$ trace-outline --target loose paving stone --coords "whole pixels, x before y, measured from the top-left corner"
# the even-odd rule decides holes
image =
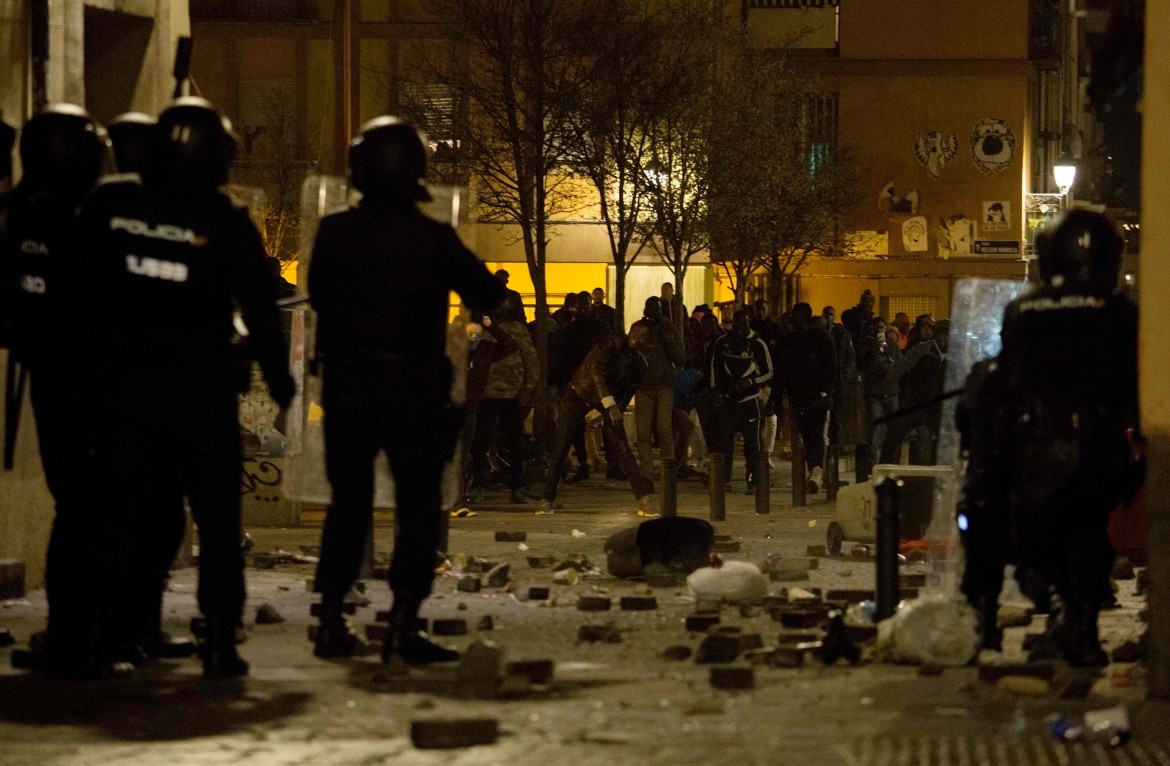
[[[1010,677],[1030,677],[1049,681],[1055,676],[1055,668],[1053,664],[1042,662],[1032,663],[988,663],[980,664],[978,671],[980,680],[986,682],[998,682],[1001,678]]]
[[[484,580],[484,584],[488,587],[496,588],[503,587],[508,584],[510,577],[510,564],[500,564],[491,569],[485,576]]]
[[[26,564],[21,560],[6,558],[0,558],[0,600],[20,599],[26,597]]]
[[[684,661],[690,658],[693,652],[692,648],[683,644],[669,647],[663,651],[662,658],[672,661]]]
[[[609,643],[621,643],[622,639],[619,631],[613,622],[602,625],[596,624],[587,624],[580,627],[578,634],[578,640],[582,642],[594,643],[598,642]]]
[[[713,542],[724,542],[732,540],[732,535],[728,534],[721,533],[713,534]]]
[[[352,602],[343,602],[341,606],[342,613],[349,615],[353,615],[356,614],[357,604]],[[321,618],[322,604],[318,602],[312,604],[310,607],[310,614],[312,617]]]
[[[826,598],[831,601],[845,601],[849,603],[859,603],[866,600],[873,600],[875,595],[874,589],[834,589],[827,592]]]
[[[433,634],[437,636],[455,636],[466,635],[468,631],[467,620],[460,618],[449,618],[445,619],[434,619],[431,626]]]
[[[527,595],[528,599],[536,601],[547,600],[550,595],[550,588],[541,586],[533,586],[528,588]]]
[[[740,636],[731,634],[713,633],[706,636],[698,648],[695,658],[695,663],[725,663],[734,661],[741,653]]]
[[[743,653],[763,648],[764,644],[760,635],[756,633],[743,633],[739,638],[740,651]]]
[[[524,531],[495,531],[495,542],[526,542],[527,538],[527,533]]]
[[[731,666],[717,666],[710,668],[709,680],[712,687],[720,689],[749,689],[754,687],[755,676],[753,667]]]
[[[738,541],[717,541],[712,544],[711,551],[718,553],[735,553],[741,551],[741,543]]]
[[[827,611],[823,609],[790,609],[775,610],[771,614],[773,619],[779,621],[784,628],[809,628],[818,626],[826,619]]]
[[[646,584],[653,588],[667,588],[676,587],[681,584],[683,579],[679,574],[672,572],[659,572],[646,575]]]
[[[276,608],[270,604],[264,603],[257,608],[255,623],[259,625],[267,625],[283,623],[285,619],[281,613]]]
[[[557,562],[557,558],[554,556],[527,556],[527,562],[530,567],[535,569],[552,568]]]
[[[800,582],[809,580],[810,576],[807,570],[785,570],[783,571],[774,571],[769,574],[770,580],[774,582]]]
[[[699,614],[712,613],[718,614],[721,609],[721,602],[716,599],[697,599],[694,606],[694,611]]]
[[[498,720],[490,718],[451,718],[449,719],[432,719],[416,720],[411,722],[411,742],[417,749],[450,749],[492,744],[497,741],[499,734]]]
[[[552,682],[555,670],[555,662],[549,658],[540,660],[529,660],[508,662],[504,668],[507,675],[524,677],[533,685],[547,685]]]
[[[620,598],[620,608],[625,611],[647,611],[656,610],[658,606],[656,597],[652,596],[625,596]]]
[[[482,586],[482,582],[479,576],[473,575],[465,575],[458,580],[457,589],[461,592],[473,593],[481,591]]]
[[[1033,609],[1030,607],[1024,607],[1009,605],[1003,605],[999,607],[997,615],[997,623],[999,628],[1026,627],[1031,624],[1033,616]]]
[[[590,612],[607,611],[611,609],[612,605],[612,600],[607,596],[585,595],[578,598],[577,607],[578,611]]]
[[[491,615],[483,615],[479,620],[476,627],[477,631],[485,632],[494,630],[494,617]]]
[[[478,697],[486,698],[496,695],[504,674],[504,649],[493,642],[478,640],[468,646],[461,657],[456,673],[456,679],[462,693]]]
[[[685,618],[685,626],[687,631],[694,632],[705,632],[712,627],[719,624],[720,620],[719,615],[702,614],[704,615],[690,615]]]

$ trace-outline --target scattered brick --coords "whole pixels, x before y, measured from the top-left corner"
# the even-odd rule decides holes
[[[446,619],[434,619],[431,626],[433,634],[437,636],[453,636],[466,635],[468,632],[467,620],[460,618],[450,618]]]
[[[485,632],[494,630],[494,619],[492,615],[483,615],[479,620],[476,627],[477,631]]]
[[[754,687],[754,668],[747,666],[717,666],[711,668],[709,679],[712,687],[720,689],[749,689]]]
[[[695,663],[725,663],[734,661],[741,653],[740,636],[736,635],[719,633],[712,633],[705,637],[698,648],[695,659]]]
[[[482,587],[482,580],[476,575],[465,575],[458,580],[457,586],[457,590],[463,592],[472,593],[479,592]]]
[[[578,634],[578,640],[582,642],[595,643],[595,642],[614,643],[621,643],[622,639],[619,631],[613,622],[602,625],[596,624],[587,624],[580,627]]]
[[[694,632],[705,632],[712,627],[720,623],[720,619],[719,615],[702,614],[704,615],[690,615],[685,618],[685,626],[687,631]]]
[[[533,685],[546,685],[552,682],[555,669],[555,662],[550,659],[537,660],[516,661],[507,663],[505,667],[506,674],[524,677]]]
[[[699,614],[713,613],[718,614],[721,609],[721,602],[717,599],[700,599],[695,602],[694,611]]]
[[[746,633],[739,636],[740,651],[743,653],[760,649],[764,647],[763,641],[760,635],[756,633]]]
[[[627,611],[645,611],[656,610],[658,606],[656,597],[652,596],[623,596],[620,600],[620,609]]]
[[[646,575],[646,584],[653,588],[666,588],[675,587],[681,584],[682,578],[677,573],[671,572],[659,572]]]
[[[558,562],[555,556],[527,556],[527,562],[530,567],[536,569],[551,568]]]
[[[281,613],[276,608],[270,604],[264,603],[257,608],[255,623],[259,625],[267,625],[283,623],[285,619]]]
[[[728,534],[718,533],[713,535],[713,542],[724,542],[732,540],[732,535]]]
[[[717,541],[712,544],[711,551],[719,553],[733,553],[740,552],[741,548],[741,545],[739,541],[734,541],[728,540],[726,541]]]
[[[689,646],[683,645],[677,645],[669,647],[663,651],[662,658],[672,661],[684,661],[690,658],[693,652]]]
[[[416,720],[411,722],[411,742],[417,749],[450,749],[492,744],[498,740],[498,720],[490,718],[461,718],[459,719],[434,719]]]
[[[527,538],[527,533],[524,531],[495,531],[495,542],[526,542]]]
[[[577,602],[577,608],[579,611],[590,612],[607,611],[611,609],[612,603],[611,599],[607,596],[585,595],[579,598]]]

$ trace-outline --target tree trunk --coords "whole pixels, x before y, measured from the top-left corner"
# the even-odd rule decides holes
[[[624,313],[627,270],[622,266],[615,263],[615,277],[614,294],[612,298],[615,311],[615,325],[612,329],[620,332],[624,332],[626,327]]]

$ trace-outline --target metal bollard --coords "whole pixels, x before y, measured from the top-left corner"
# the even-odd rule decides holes
[[[836,444],[832,444],[827,448],[825,479],[826,477],[826,499],[832,503],[836,500],[839,484],[839,475],[840,447]]]
[[[760,449],[757,461],[757,466],[754,473],[755,491],[755,513],[759,515],[765,515],[770,513],[770,478],[768,460],[768,454]]]
[[[720,453],[711,452],[709,456],[710,469],[709,470],[708,483],[710,503],[710,521],[724,521],[726,517],[724,456]]]
[[[807,503],[806,496],[807,484],[805,456],[803,443],[799,428],[794,417],[791,423],[791,443],[792,503],[794,507],[804,507]]]
[[[875,565],[875,623],[893,615],[899,602],[900,584],[898,561],[900,538],[900,523],[903,481],[887,478],[875,486],[877,505],[877,551]]]
[[[677,477],[676,464],[674,458],[662,458],[662,497],[661,516],[666,517],[674,517],[678,515],[677,508]]]

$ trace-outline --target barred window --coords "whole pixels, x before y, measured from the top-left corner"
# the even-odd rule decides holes
[[[810,172],[815,174],[826,161],[836,147],[838,126],[838,95],[833,92],[818,92],[805,94],[801,107],[802,132],[805,138],[805,149]]]
[[[412,115],[416,115],[416,120],[432,141],[445,143],[453,147],[459,143],[455,128],[455,100],[452,89],[449,85],[437,83],[401,82],[399,92],[399,101]]]
[[[910,295],[906,296],[881,296],[878,314],[891,323],[898,312],[907,314],[912,323],[918,315],[927,314],[936,315],[938,310],[938,300],[935,296]]]

